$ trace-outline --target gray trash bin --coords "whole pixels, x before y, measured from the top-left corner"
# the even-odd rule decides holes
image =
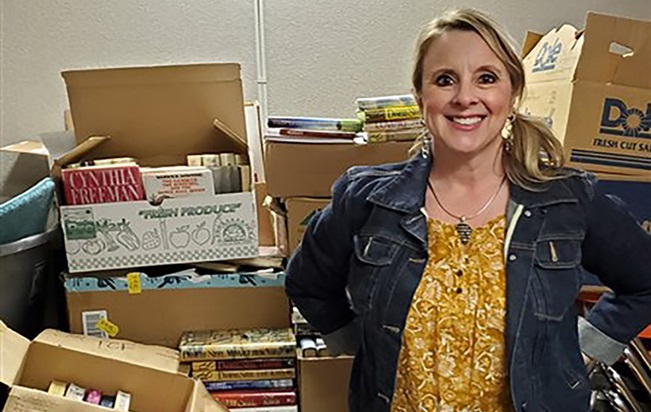
[[[61,231],[59,225],[45,232],[24,238],[14,242],[0,245],[0,318],[11,328],[22,335],[31,339],[44,328],[45,312],[52,301],[52,294],[57,294],[57,290],[52,290],[53,285],[56,286],[60,270],[60,258]]]

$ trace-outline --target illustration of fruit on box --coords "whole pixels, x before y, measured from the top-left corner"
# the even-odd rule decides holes
[[[161,265],[165,264],[223,260],[258,256],[257,224],[252,194],[245,192],[224,195],[188,198],[168,199],[160,205],[154,206],[145,201],[60,207],[65,237],[65,246],[70,272],[75,272]]]

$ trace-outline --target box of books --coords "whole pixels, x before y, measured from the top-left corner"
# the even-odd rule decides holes
[[[8,328],[0,320],[0,340],[3,357],[0,363],[0,386],[9,392],[2,412],[46,411],[51,412],[100,412],[109,409],[127,411],[132,410],[142,412],[228,412],[227,408],[212,398],[201,383],[180,373],[179,353],[173,349],[143,345],[127,341],[95,338],[69,334],[53,330],[45,330],[31,342]]]
[[[106,337],[110,331],[116,337],[149,344],[177,347],[182,334],[189,329],[202,330],[206,329],[272,327],[289,327],[289,303],[283,287],[285,278],[284,272],[269,273],[240,272],[227,274],[198,274],[192,269],[176,273],[162,274],[147,270],[153,276],[140,272],[123,272],[80,277],[67,275],[64,282],[70,327],[71,331],[99,337]],[[102,318],[115,326],[115,331],[101,326]]]
[[[73,273],[251,257],[258,255],[258,233],[254,198],[252,194],[239,64],[201,64],[197,65],[69,71],[63,73],[75,128],[75,146],[56,159],[53,175],[60,178],[65,200],[61,213],[69,271]]]

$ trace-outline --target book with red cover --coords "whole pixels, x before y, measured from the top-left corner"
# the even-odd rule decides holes
[[[276,406],[297,405],[296,391],[274,390],[267,391],[245,390],[241,391],[226,391],[210,392],[213,398],[221,402],[229,408],[257,407],[260,406]]]
[[[62,169],[62,181],[66,205],[74,205],[121,202],[141,200],[145,200],[145,193],[139,166],[132,164],[128,165],[93,166]]]

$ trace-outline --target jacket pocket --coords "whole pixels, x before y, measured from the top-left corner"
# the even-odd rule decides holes
[[[354,310],[360,315],[372,309],[372,298],[381,272],[389,268],[395,257],[399,249],[399,245],[395,242],[383,237],[368,235],[356,235],[354,238],[354,254],[352,258],[351,267],[348,280],[348,289]]]
[[[537,280],[534,284],[536,295],[536,316],[545,320],[560,321],[567,311],[574,303],[578,292],[581,269],[580,265],[581,259],[581,243],[580,239],[556,238],[547,238],[537,241],[534,267]]]

